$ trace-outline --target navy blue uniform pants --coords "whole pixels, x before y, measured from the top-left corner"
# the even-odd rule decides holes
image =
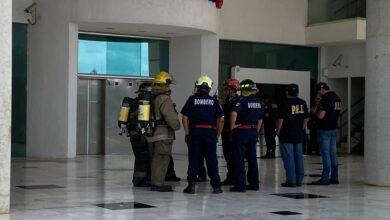
[[[227,167],[227,174],[226,179],[230,182],[234,182],[234,167],[233,162],[234,164],[233,157],[233,142],[231,138],[231,133],[229,132],[223,132],[222,135],[222,141],[223,153],[226,161]]]
[[[217,137],[215,129],[192,128],[190,131],[188,142],[188,158],[189,162],[188,169],[188,175],[187,179],[189,183],[194,183],[197,181],[197,177],[199,170],[199,162],[201,158],[201,153],[203,150],[205,158],[207,167],[208,176],[209,176],[212,187],[220,187],[221,183],[219,173],[217,156],[216,152],[217,144]]]
[[[257,159],[256,146],[258,139],[258,135],[256,129],[236,129],[233,133],[234,146],[233,150],[235,171],[235,188],[244,190],[246,186],[245,165],[245,158],[247,159],[248,165],[247,179],[250,186],[257,188],[259,187],[259,173]]]

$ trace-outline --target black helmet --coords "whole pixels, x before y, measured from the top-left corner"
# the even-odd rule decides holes
[[[144,92],[151,92],[152,90],[153,83],[151,82],[143,82],[139,87],[137,93]]]
[[[254,81],[250,79],[247,79],[243,80],[240,84],[240,90],[254,91],[258,91],[256,83],[252,82]]]

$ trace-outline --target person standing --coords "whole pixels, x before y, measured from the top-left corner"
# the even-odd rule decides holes
[[[226,96],[226,99],[222,106],[225,116],[227,119],[224,124],[224,127],[222,133],[222,140],[223,154],[226,161],[227,167],[227,174],[226,178],[222,183],[222,185],[233,185],[234,183],[233,149],[232,134],[230,128],[230,115],[233,110],[238,99],[237,91],[239,90],[240,84],[238,80],[230,78],[224,81],[223,87],[223,91]]]
[[[340,98],[335,92],[330,90],[329,86],[325,83],[321,83],[316,84],[316,90],[319,96],[321,96],[321,100],[315,114],[318,119],[318,129],[320,150],[322,158],[323,166],[322,178],[317,181],[311,183],[311,185],[320,185],[339,184],[338,173],[338,164],[336,144],[336,140],[338,132],[338,122],[341,110],[342,110],[342,103]]]
[[[172,76],[165,72],[159,72],[154,79],[154,84],[152,90],[153,98],[151,107],[152,117],[155,124],[155,129],[152,136],[146,138],[149,145],[151,172],[151,191],[165,192],[169,192],[173,191],[171,185],[165,185],[165,179],[172,152],[172,145],[175,138],[175,131],[180,129],[180,123],[175,106],[170,96],[171,92],[170,86],[174,81]]]
[[[316,116],[316,112],[318,107],[320,103],[321,98],[317,97],[316,97],[313,105],[310,109],[310,118],[308,124],[308,128],[310,132],[309,136],[309,140],[308,147],[306,154],[309,155],[310,155],[314,152],[313,151],[317,154],[315,155],[320,155],[319,149],[318,136],[318,120]]]
[[[217,99],[209,95],[209,93],[212,87],[212,80],[206,76],[202,76],[196,81],[197,92],[187,100],[181,112],[183,116],[182,121],[185,132],[185,140],[188,146],[188,159],[189,161],[187,174],[188,186],[184,189],[183,193],[194,194],[195,192],[195,186],[197,179],[200,158],[202,150],[205,156],[208,174],[210,178],[210,182],[213,189],[213,193],[217,194],[222,193],[217,156],[217,142],[222,130],[224,115],[220,105]]]
[[[286,182],[281,184],[282,187],[292,187],[301,186],[304,176],[304,170],[302,146],[303,136],[305,135],[302,130],[306,129],[309,116],[308,110],[306,102],[298,97],[299,91],[298,85],[294,84],[289,84],[286,92],[287,100],[279,107],[279,111],[277,119],[276,131],[279,138],[280,151],[284,165],[286,176]]]
[[[276,129],[275,125],[276,121],[275,117],[275,113],[272,106],[272,101],[271,101],[269,96],[268,95],[264,95],[263,103],[264,105],[263,125],[264,127],[264,134],[267,150],[267,154],[261,157],[263,159],[271,159],[275,158],[276,140],[275,142],[276,133],[275,129]]]
[[[125,97],[122,102],[122,106],[127,105],[129,108],[129,112],[126,125],[118,121],[118,125],[122,128],[125,128],[122,126],[126,126],[130,139],[132,149],[134,156],[134,171],[132,181],[134,187],[150,187],[150,163],[148,146],[145,139],[139,131],[137,127],[138,107],[138,97],[134,99],[127,97]],[[152,87],[152,82],[143,82],[139,87],[137,92],[139,96],[147,93],[151,93]]]
[[[234,187],[229,190],[235,192],[244,192],[247,190],[259,191],[259,175],[257,159],[256,146],[258,139],[258,135],[262,121],[262,106],[260,100],[255,96],[258,91],[256,84],[252,80],[248,79],[242,81],[240,85],[241,96],[239,101],[236,104],[230,116],[230,123],[234,145],[233,149],[235,177]],[[245,156],[247,160],[248,166],[247,179],[249,184],[246,186],[245,165]]]

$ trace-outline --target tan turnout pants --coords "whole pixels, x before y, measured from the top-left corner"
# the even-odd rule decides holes
[[[151,184],[155,186],[163,186],[165,182],[165,178],[167,171],[170,159],[172,152],[172,142],[171,140],[167,141],[159,141],[151,143],[149,147],[151,168]]]

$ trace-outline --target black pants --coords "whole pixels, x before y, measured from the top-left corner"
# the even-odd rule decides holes
[[[264,136],[267,148],[267,152],[266,155],[268,156],[275,157],[276,141],[275,142],[276,133],[274,127],[271,127],[265,126],[264,132]]]
[[[131,144],[135,159],[134,164],[134,170],[133,179],[132,181],[135,187],[139,185],[150,181],[150,162],[149,151],[147,143],[141,141],[141,136],[138,134],[134,135],[131,135],[130,138]]]
[[[222,144],[224,157],[226,161],[227,167],[227,174],[226,179],[230,182],[234,182],[234,178],[235,176],[234,171],[234,167],[233,148],[233,143],[232,139],[231,134],[230,132],[223,132],[222,135]]]
[[[311,155],[313,151],[317,154],[319,155],[320,154],[319,149],[318,131],[318,130],[313,128],[309,130],[311,131],[310,132],[308,146],[307,152],[304,153]]]

